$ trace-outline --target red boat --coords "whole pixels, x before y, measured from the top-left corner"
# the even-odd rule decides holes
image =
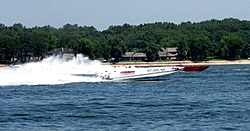
[[[204,65],[184,65],[186,66],[181,65],[179,65],[184,67],[185,68],[181,71],[185,72],[196,71],[202,71],[208,68],[210,66]]]

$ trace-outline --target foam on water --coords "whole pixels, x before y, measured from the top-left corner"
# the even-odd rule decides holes
[[[0,85],[29,85],[52,84],[61,84],[79,82],[96,82],[100,81],[100,80],[94,77],[86,76],[83,75],[95,74],[99,72],[105,68],[109,68],[106,66],[101,64],[101,62],[97,61],[90,60],[88,57],[84,57],[83,55],[77,55],[76,57],[70,60],[68,60],[59,56],[52,56],[44,59],[44,60],[38,62],[28,63],[21,66],[23,67],[15,68],[8,68],[0,69]]]

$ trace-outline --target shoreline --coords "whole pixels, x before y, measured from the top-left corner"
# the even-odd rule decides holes
[[[129,65],[140,66],[166,66],[183,65],[209,65],[207,66],[212,65],[239,65],[250,64],[250,60],[237,60],[233,61],[221,60],[212,60],[210,61],[195,62],[187,61],[177,61],[161,62],[121,62],[114,64],[110,63],[106,63],[103,65],[127,65],[131,64]]]
[[[114,64],[110,63],[101,63],[104,65],[126,65],[143,66],[166,66],[183,65],[209,65],[207,66],[212,65],[237,65],[250,64],[250,60],[236,60],[232,61],[224,60],[211,60],[209,61],[196,62],[188,61],[177,61],[161,62],[119,62]],[[9,65],[1,64],[0,63],[0,68],[7,68],[11,67]]]

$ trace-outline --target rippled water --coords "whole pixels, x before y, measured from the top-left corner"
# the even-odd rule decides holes
[[[184,72],[168,76],[159,81],[144,81],[122,82],[80,82],[64,84],[9,85],[0,86],[0,130],[95,130],[163,130],[226,130],[250,130],[250,65],[225,65],[223,66],[210,66],[207,70],[200,72]]]

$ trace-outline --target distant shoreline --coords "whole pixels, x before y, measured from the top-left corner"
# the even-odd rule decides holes
[[[177,61],[161,62],[121,62],[114,64],[109,63],[105,63],[105,65],[129,65],[127,64],[138,66],[165,66],[182,65],[237,65],[250,64],[250,60],[237,60],[233,61],[221,60],[212,60],[210,61],[195,62],[189,61]]]
[[[156,62],[158,61],[154,62],[119,62],[115,64],[109,63],[103,63],[103,65],[127,65],[144,66],[165,66],[182,65],[237,65],[250,64],[250,60],[236,60],[232,61],[224,60],[211,60],[209,61],[196,62],[188,61],[177,61],[161,62]],[[0,64],[0,68],[6,68],[11,67],[8,65]]]

